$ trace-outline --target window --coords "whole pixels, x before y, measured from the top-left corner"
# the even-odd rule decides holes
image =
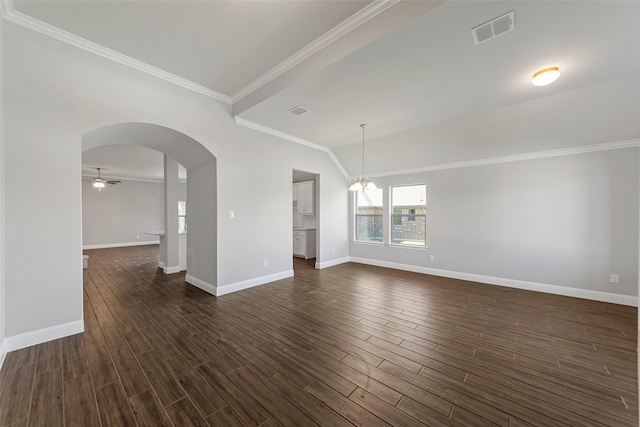
[[[395,186],[391,188],[391,243],[394,244],[412,246],[426,246],[426,185],[421,185]]]
[[[356,241],[373,242],[383,242],[383,222],[382,218],[383,210],[383,193],[381,189],[364,192],[359,191],[355,193],[356,205],[355,209],[356,215],[356,235],[355,237]]]
[[[186,202],[184,201],[179,201],[178,204],[178,231],[181,235],[182,234],[186,233],[186,227],[187,229],[186,220]]]

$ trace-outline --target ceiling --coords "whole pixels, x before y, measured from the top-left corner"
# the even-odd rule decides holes
[[[159,151],[144,147],[132,145],[105,145],[85,151],[82,157],[82,176],[87,177],[97,177],[97,167],[101,168],[101,177],[115,179],[126,179],[158,181],[164,181],[164,154]],[[179,164],[179,181],[185,182],[187,178],[186,168]]]
[[[331,149],[350,175],[360,174],[361,123],[367,123],[366,133],[368,170],[377,173],[441,164],[640,138],[640,2],[614,1],[421,1],[262,1],[13,1],[14,13],[44,22],[211,90],[230,102],[238,119]],[[470,29],[512,10],[515,14],[515,30],[475,46]],[[561,79],[548,87],[534,87],[531,83],[532,72],[551,65],[560,67]],[[126,176],[116,165],[118,155],[103,148],[100,155],[85,154],[87,168],[108,159],[115,175]],[[151,165],[128,153],[122,158],[137,159],[133,169],[152,177]],[[286,111],[300,105],[310,112],[297,118]]]

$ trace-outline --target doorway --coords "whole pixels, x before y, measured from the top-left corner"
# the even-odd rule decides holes
[[[119,123],[102,127],[86,133],[82,136],[82,152],[109,145],[125,145],[140,146],[156,150],[175,160],[186,168],[189,178],[186,183],[186,198],[189,202],[188,210],[190,235],[186,243],[186,281],[206,291],[215,295],[217,279],[217,202],[216,157],[205,147],[197,141],[182,133],[172,129],[157,125],[145,123]],[[176,200],[176,217],[177,215],[177,198]]]
[[[320,221],[319,188],[319,174],[293,169],[292,174],[292,253],[294,274],[303,269],[315,269],[319,252]]]

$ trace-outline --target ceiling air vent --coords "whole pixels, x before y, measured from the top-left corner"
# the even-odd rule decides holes
[[[310,111],[301,106],[297,106],[287,111],[290,113],[296,116],[300,116],[305,114],[309,112]]]
[[[474,41],[476,45],[512,30],[515,28],[515,11],[511,11],[488,22],[475,27],[471,30]]]

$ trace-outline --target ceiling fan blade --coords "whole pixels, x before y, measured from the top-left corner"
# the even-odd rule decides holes
[[[117,184],[122,182],[118,180],[111,180],[109,181],[105,181],[106,183],[111,184]]]

